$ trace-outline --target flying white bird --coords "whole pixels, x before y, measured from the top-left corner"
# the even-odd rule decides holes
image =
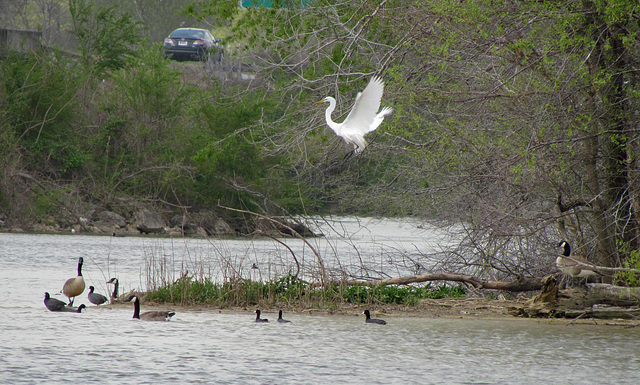
[[[336,100],[329,96],[316,103],[328,102],[329,106],[325,112],[325,116],[327,124],[338,136],[342,138],[348,143],[353,144],[355,153],[359,153],[363,151],[367,144],[364,138],[364,135],[377,129],[382,122],[385,116],[393,112],[393,109],[389,107],[384,107],[378,113],[385,83],[378,77],[373,77],[363,91],[357,94],[354,105],[345,120],[341,123],[337,123],[332,120],[331,115],[335,109],[336,105]]]

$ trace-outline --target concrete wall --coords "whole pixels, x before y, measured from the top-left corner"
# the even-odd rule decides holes
[[[22,52],[28,52],[34,50],[38,50],[42,49],[41,41],[42,33],[34,31],[26,31],[6,29],[0,29],[0,56],[6,56],[9,51]]]

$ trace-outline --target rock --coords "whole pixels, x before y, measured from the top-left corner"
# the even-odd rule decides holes
[[[142,232],[139,228],[148,229],[163,229],[166,225],[162,217],[158,213],[145,208],[137,211],[134,215],[134,221],[138,230]],[[159,230],[154,232],[160,232]]]
[[[234,230],[226,221],[219,217],[214,213],[210,211],[203,210],[198,213],[194,216],[199,223],[201,227],[205,230],[207,234],[214,235],[236,235],[236,232]]]
[[[198,225],[191,220],[191,218],[185,215],[177,215],[172,217],[169,223],[172,228],[176,228],[180,230],[181,234],[189,235],[194,234],[198,231]]]
[[[103,232],[107,233],[112,232],[117,229],[126,227],[126,222],[125,218],[118,214],[114,212],[108,211],[101,211],[97,216],[97,220],[93,224],[93,226],[97,227]]]

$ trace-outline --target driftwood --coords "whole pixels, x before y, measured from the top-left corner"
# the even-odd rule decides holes
[[[491,281],[483,280],[474,276],[462,274],[448,273],[434,273],[377,280],[368,281],[356,280],[338,282],[341,284],[352,286],[365,284],[386,285],[405,285],[413,283],[417,283],[435,281],[445,281],[460,282],[468,284],[477,289],[488,289],[510,291],[515,292],[540,290],[542,286],[542,282],[543,278],[533,277],[521,277],[513,281]],[[314,286],[320,286],[323,284],[319,283]]]
[[[520,316],[538,318],[556,318],[563,317],[576,319],[580,318],[625,319],[640,319],[640,287],[623,287],[596,283],[560,291],[557,285],[557,279],[553,276],[545,278],[542,291],[525,306],[510,308],[509,313],[515,316]]]

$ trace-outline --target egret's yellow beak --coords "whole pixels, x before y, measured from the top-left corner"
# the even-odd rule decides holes
[[[327,100],[323,99],[319,101],[314,104],[319,104],[324,102]]]

